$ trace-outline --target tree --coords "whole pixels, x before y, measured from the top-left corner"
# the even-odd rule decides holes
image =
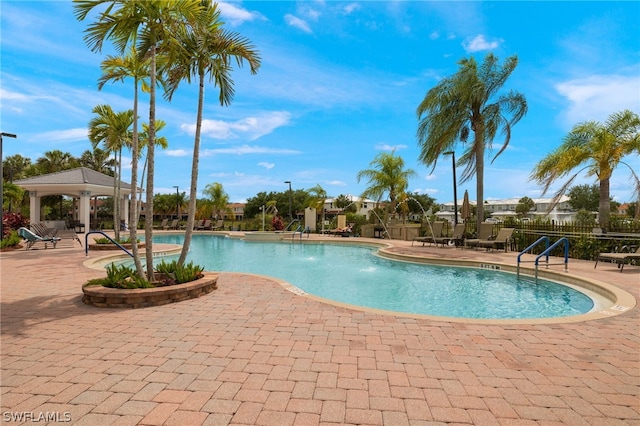
[[[206,76],[219,88],[219,101],[221,106],[231,105],[234,93],[234,83],[231,77],[232,67],[231,63],[234,58],[238,66],[242,66],[245,60],[249,63],[252,75],[256,73],[260,65],[260,57],[249,41],[234,33],[221,30],[222,23],[217,5],[207,0],[203,0],[201,9],[197,19],[189,20],[188,24],[176,28],[177,45],[181,48],[167,61],[168,67],[166,71],[168,88],[165,96],[170,100],[183,79],[190,83],[192,77],[198,81],[198,101],[191,175],[189,212],[182,251],[178,263],[183,264],[189,251],[195,218],[200,144]]]
[[[599,187],[595,184],[591,185],[586,184],[582,185],[577,185],[570,188],[567,193],[569,197],[569,204],[571,208],[577,211],[578,210],[584,209],[591,212],[597,211],[599,206]]]
[[[121,160],[123,147],[129,145],[131,140],[130,128],[133,123],[133,110],[128,110],[116,113],[109,105],[97,105],[92,111],[96,116],[89,123],[89,138],[95,150],[101,142],[106,151],[114,153],[114,161],[116,165],[116,171],[114,175],[114,210],[113,214],[114,226],[114,230],[116,241],[120,240],[120,211],[121,179],[122,165]]]
[[[551,208],[555,205],[572,183],[583,171],[587,170],[587,176],[596,176],[599,182],[599,226],[605,231],[609,229],[610,211],[610,177],[619,164],[623,164],[630,168],[634,192],[640,196],[640,181],[636,170],[621,160],[626,156],[634,153],[640,155],[640,117],[627,109],[610,115],[605,123],[594,121],[583,122],[575,126],[570,133],[566,135],[561,145],[538,163],[531,174],[531,178],[543,186],[543,194],[548,191],[552,183],[570,174],[575,168],[582,167],[571,176],[556,193]]]
[[[11,182],[14,180],[22,179],[27,176],[28,170],[32,167],[31,159],[23,157],[19,154],[15,154],[7,157],[3,160],[3,180]]]
[[[105,39],[111,39],[117,51],[122,55],[129,45],[134,44],[139,58],[149,57],[150,96],[149,101],[149,131],[146,212],[145,217],[145,235],[147,278],[152,281],[154,275],[153,258],[153,203],[155,162],[157,58],[158,54],[168,54],[175,45],[173,35],[182,24],[193,21],[201,13],[201,0],[184,0],[180,1],[152,0],[139,1],[119,0],[74,0],[74,13],[79,21],[84,20],[95,7],[107,5],[106,10],[100,13],[96,22],[90,24],[85,31],[85,41],[92,51],[101,52]]]
[[[44,153],[44,156],[37,159],[35,165],[38,174],[46,174],[58,172],[78,167],[78,161],[71,153],[58,150],[52,150]],[[45,207],[49,207],[50,212],[54,212],[54,207],[58,206],[59,208],[58,218],[63,219],[66,215],[64,212],[63,202],[64,196],[62,195],[56,196],[55,195],[42,197],[41,204]]]
[[[531,211],[535,206],[535,202],[530,198],[525,196],[521,198],[516,206],[515,211],[518,216],[518,217],[523,218],[521,217],[526,217],[530,210]]]
[[[149,77],[149,60],[146,58],[140,59],[138,56],[134,46],[132,46],[127,56],[114,56],[110,55],[102,62],[101,67],[103,73],[98,82],[98,89],[101,90],[104,85],[110,81],[124,81],[125,78],[131,77],[134,81],[133,120],[132,124],[133,128],[131,142],[132,159],[131,184],[132,191],[131,196],[131,207],[129,213],[129,229],[130,233],[129,238],[132,244],[132,251],[136,269],[139,276],[144,276],[143,269],[139,256],[139,250],[137,242],[137,232],[139,216],[137,186],[138,188],[138,162],[140,149],[138,133],[138,89],[140,84],[143,91],[149,92],[149,88],[147,80]]]
[[[216,182],[214,183],[206,185],[203,191],[204,195],[209,197],[212,209],[212,213],[217,219],[221,219],[224,214],[231,214],[228,207],[229,201],[229,195],[225,192],[222,184]]]
[[[391,203],[391,213],[395,213],[398,197],[406,192],[409,179],[417,174],[413,169],[404,169],[404,160],[399,156],[395,156],[395,150],[389,153],[383,152],[377,155],[370,163],[371,169],[362,170],[357,173],[357,182],[364,178],[368,179],[368,186],[362,194],[362,198],[370,198],[374,199],[379,203],[384,195],[387,194]]]
[[[516,56],[508,57],[503,65],[499,65],[497,57],[490,52],[485,58],[482,64],[478,65],[473,57],[461,60],[458,72],[452,76],[444,78],[434,87],[429,90],[417,109],[418,123],[417,137],[421,152],[418,159],[426,165],[435,167],[438,159],[443,153],[454,150],[458,138],[466,145],[463,156],[458,159],[457,164],[466,166],[460,181],[465,183],[475,175],[477,196],[477,228],[484,218],[484,160],[486,148],[492,149],[493,141],[500,129],[505,137],[502,147],[493,158],[492,163],[506,149],[510,141],[511,129],[527,112],[527,102],[523,95],[513,90],[501,95],[500,90],[517,66],[518,60]],[[473,141],[466,146],[467,139],[473,131]]]
[[[116,163],[114,159],[109,157],[110,153],[97,147],[91,150],[85,150],[81,155],[79,161],[81,166],[97,171],[106,175],[113,176]]]
[[[308,190],[309,196],[310,194],[308,206],[316,209],[316,218],[319,209],[321,213],[322,233],[324,234],[325,210],[324,206],[327,198],[327,193],[321,185],[318,184]]]

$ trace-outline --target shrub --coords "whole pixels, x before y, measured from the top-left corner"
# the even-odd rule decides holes
[[[2,240],[0,244],[0,248],[13,247],[18,246],[22,240],[22,239],[18,234],[16,231],[10,231],[10,233],[3,239]]]
[[[99,238],[94,238],[95,243],[100,245],[105,244],[113,244],[112,239],[110,239],[105,237],[101,237]],[[121,237],[119,241],[116,241],[120,244],[129,244],[130,242],[130,238],[128,237]],[[138,243],[140,242],[140,239],[137,239]]]
[[[12,231],[17,231],[21,227],[25,227],[29,225],[29,219],[25,218],[22,214],[18,213],[8,212],[4,212],[2,216],[2,228],[3,232],[2,239],[6,238]]]
[[[177,284],[193,281],[203,277],[203,273],[204,267],[198,265],[194,265],[192,261],[186,264],[179,264],[178,261],[174,260],[168,263],[163,260],[160,264],[156,265],[155,270],[159,273],[164,274],[173,278]]]
[[[107,276],[103,278],[92,279],[88,281],[87,285],[100,285],[106,287],[124,289],[149,288],[154,286],[144,278],[137,275],[135,270],[129,267],[123,265],[119,266],[112,264],[107,267]]]

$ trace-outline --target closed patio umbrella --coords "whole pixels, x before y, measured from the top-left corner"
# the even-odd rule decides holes
[[[461,212],[460,210],[462,220],[465,222],[471,217],[471,211],[468,192],[469,191],[465,190],[462,207],[461,208]]]

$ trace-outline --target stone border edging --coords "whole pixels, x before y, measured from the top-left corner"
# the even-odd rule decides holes
[[[106,308],[139,308],[163,305],[200,297],[211,292],[217,288],[218,274],[205,273],[203,278],[191,282],[180,284],[153,288],[131,289],[116,289],[99,286],[87,286],[86,284],[82,287],[83,295],[83,303],[97,307]]]

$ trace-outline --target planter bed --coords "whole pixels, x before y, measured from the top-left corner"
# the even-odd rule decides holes
[[[120,250],[120,249],[117,245],[113,244],[89,244],[89,250],[103,251],[107,251]],[[119,244],[123,247],[128,250],[132,250],[132,244],[128,243],[126,244]],[[138,247],[140,248],[144,248],[146,244],[142,243],[138,243]]]
[[[118,289],[99,286],[83,286],[83,302],[88,305],[107,308],[140,308],[154,306],[159,306],[167,304],[200,297],[211,292],[217,288],[218,274],[205,273],[203,278],[187,283],[152,288],[130,289]]]

